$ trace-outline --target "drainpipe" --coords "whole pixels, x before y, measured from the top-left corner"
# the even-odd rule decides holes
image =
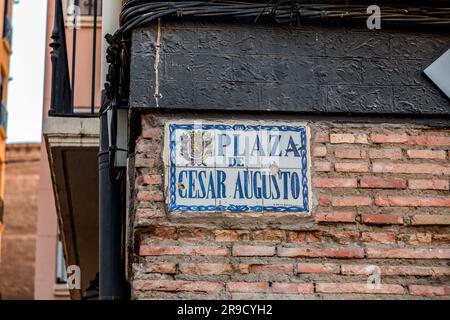
[[[116,133],[114,129],[115,114],[111,122],[111,111],[107,112],[103,112],[100,117],[100,142],[99,165],[99,295],[100,300],[120,300],[124,298],[124,276],[125,272],[124,255],[122,216],[122,191],[123,179],[121,175],[118,176],[114,167],[114,161],[111,161],[111,146],[115,145],[115,138],[111,139]],[[119,26],[119,17],[122,5],[122,0],[110,0],[102,2],[102,33],[103,37],[102,56],[102,66],[101,79],[102,83],[106,83],[106,75],[108,68],[106,60],[106,54],[107,44],[104,37],[108,33],[113,34]]]
[[[99,272],[99,288],[100,300],[123,300],[124,267],[124,251],[122,232],[122,181],[121,174],[117,176],[115,172],[114,163],[110,158],[111,151],[110,146],[109,132],[110,125],[107,112],[104,112],[100,118],[100,142],[99,165]]]

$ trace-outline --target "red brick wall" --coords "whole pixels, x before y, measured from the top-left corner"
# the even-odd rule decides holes
[[[233,299],[250,298],[306,298],[310,299],[333,298],[450,298],[450,197],[449,188],[450,166],[450,130],[438,130],[410,124],[337,124],[321,121],[310,121],[312,162],[313,208],[311,217],[283,216],[260,214],[187,213],[181,214],[166,212],[164,201],[163,126],[167,118],[151,115],[143,116],[141,136],[137,140],[131,176],[134,200],[131,205],[130,274],[133,298]],[[381,286],[371,286],[366,283],[380,272]]]

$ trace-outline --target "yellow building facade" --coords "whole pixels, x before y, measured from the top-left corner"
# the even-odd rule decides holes
[[[5,153],[6,140],[7,120],[7,113],[6,104],[8,92],[9,73],[10,57],[12,52],[11,48],[12,30],[12,12],[13,0],[0,0],[0,33],[1,37],[0,44],[0,95],[1,99],[0,112],[0,245],[1,243],[1,236],[3,229],[3,212],[5,161],[6,160]]]

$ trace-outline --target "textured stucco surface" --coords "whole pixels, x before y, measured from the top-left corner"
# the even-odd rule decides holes
[[[0,271],[0,287],[1,299],[24,300],[34,299],[34,280],[36,245],[36,227],[37,221],[38,187],[40,176],[40,144],[18,144],[16,145],[8,145],[6,150],[5,189],[5,214],[4,219],[5,229],[2,241]]]
[[[450,34],[425,32],[388,28],[376,31],[370,31],[364,28],[347,28],[307,26],[303,27],[186,22],[162,24],[159,29],[156,24],[148,28],[134,31],[132,40],[131,61],[130,105],[135,108],[218,109],[257,111],[276,111],[334,113],[439,114],[450,115],[449,101],[426,77],[422,71],[449,48]]]

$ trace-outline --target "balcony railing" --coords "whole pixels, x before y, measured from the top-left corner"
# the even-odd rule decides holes
[[[2,103],[1,102],[0,113],[0,126],[3,128],[5,132],[7,131],[8,117],[8,112],[6,106]]]
[[[97,34],[98,18],[101,13],[101,0],[80,0],[73,0],[73,12],[70,12],[70,18],[73,20],[69,27],[66,27],[62,0],[56,0],[55,3],[54,23],[51,37],[52,41],[50,45],[52,49],[51,55],[52,69],[52,78],[51,101],[50,105],[49,116],[96,116],[96,86],[97,76],[96,71],[97,63]],[[76,99],[75,85],[77,77],[77,35],[80,17],[76,15],[90,15],[93,17],[92,54],[92,64],[90,70],[90,92],[81,92],[81,94],[90,95],[90,104],[86,112],[85,104],[79,111],[74,104]],[[66,32],[67,28],[72,34],[70,48],[66,38]],[[83,43],[83,50],[86,50],[86,43]],[[70,60],[67,52],[71,51],[71,55]]]
[[[95,5],[97,9],[97,13],[100,17],[102,14],[102,1],[88,0],[81,0],[80,7],[80,14],[83,16],[94,16],[95,12]]]
[[[7,16],[4,18],[3,29],[3,38],[7,40],[10,46],[11,48],[12,46],[12,32],[13,30],[12,25]]]

